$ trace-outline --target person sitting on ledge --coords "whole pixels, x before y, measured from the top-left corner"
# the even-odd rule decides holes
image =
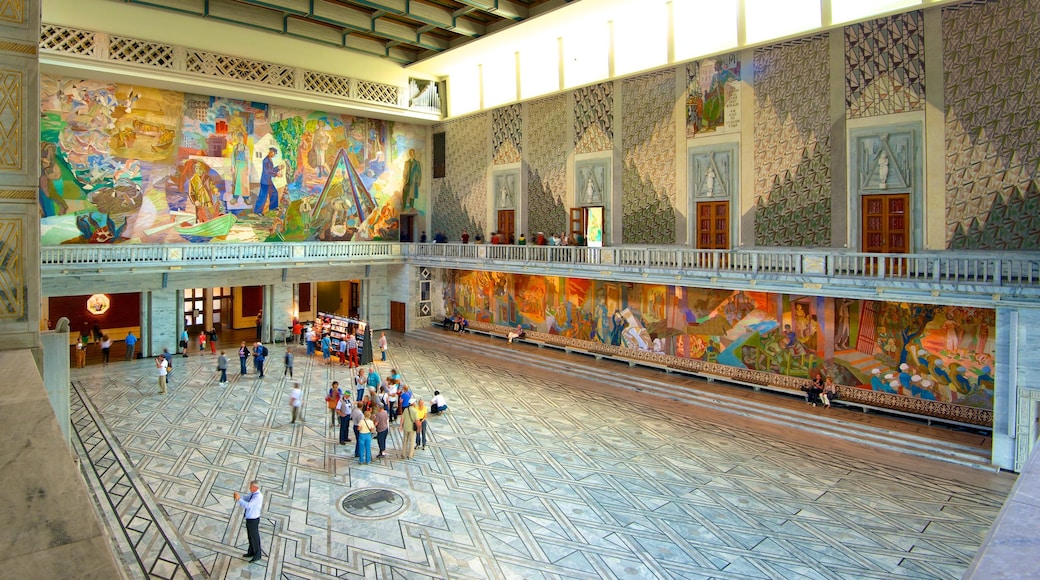
[[[457,332],[461,333],[465,331],[468,326],[468,322],[465,318],[460,315],[456,314],[452,319],[452,329]]]
[[[511,330],[507,335],[507,342],[512,343],[514,339],[521,339],[526,337],[525,333],[521,325],[518,325],[515,330]]]

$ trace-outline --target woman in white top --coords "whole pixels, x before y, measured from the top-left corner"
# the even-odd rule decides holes
[[[111,345],[112,345],[112,341],[107,334],[102,336],[101,347],[103,362],[103,366],[107,366],[109,362]]]

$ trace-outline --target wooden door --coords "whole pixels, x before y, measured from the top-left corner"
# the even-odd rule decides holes
[[[698,202],[696,211],[697,217],[697,248],[702,249],[713,249],[722,250],[729,249],[730,232],[729,227],[729,201],[714,201],[712,202]]]
[[[507,243],[510,239],[514,239],[515,229],[515,214],[514,210],[498,210],[498,226],[496,231],[501,235],[504,243]]]
[[[861,247],[865,253],[908,253],[910,237],[909,225],[910,221],[909,194],[889,194],[862,196],[862,234]],[[907,274],[907,264],[902,260],[889,259],[885,263],[886,272],[890,275],[901,276]],[[866,265],[870,272],[878,271],[879,263],[869,261]]]
[[[585,234],[585,229],[587,221],[587,209],[583,207],[570,208],[569,231],[570,238],[573,239],[579,234],[584,238]]]
[[[391,330],[402,333],[406,331],[406,304],[402,302],[392,302],[390,304],[390,326]]]

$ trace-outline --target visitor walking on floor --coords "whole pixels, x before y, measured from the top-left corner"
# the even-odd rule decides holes
[[[135,356],[137,338],[131,330],[127,335],[125,339],[126,352],[125,355],[125,361],[132,361]]]
[[[298,382],[294,382],[289,397],[289,402],[291,413],[291,423],[296,423],[297,419],[301,418],[300,415],[302,404],[302,391]]]
[[[288,347],[284,356],[285,369],[283,372],[283,377],[287,374],[291,378],[293,378],[293,373],[294,355],[292,351],[292,347]]]
[[[101,345],[101,350],[102,356],[103,366],[107,366],[109,362],[110,358],[110,354],[112,343],[112,341],[107,334],[102,336]]]
[[[339,419],[339,444],[344,445],[351,440],[349,435],[350,431],[351,415],[353,408],[348,394],[344,393],[340,398],[335,409],[336,414]]]
[[[264,378],[264,366],[268,352],[267,348],[259,342],[257,342],[254,347],[253,356],[255,369],[259,375],[259,378]]]
[[[387,360],[388,342],[384,332],[382,332],[379,341],[379,346],[381,354],[381,359],[384,363]]]
[[[330,428],[335,428],[337,416],[336,408],[343,395],[342,391],[339,387],[339,382],[334,380],[325,398],[327,404],[327,408],[331,411]]]
[[[378,445],[379,453],[376,457],[381,458],[385,457],[386,442],[389,431],[389,414],[384,406],[379,405],[374,416],[374,421],[376,428],[376,436]]]
[[[163,356],[158,356],[155,361],[157,369],[159,390],[160,394],[167,394],[168,360]]]
[[[401,414],[402,448],[401,452],[402,458],[410,459],[414,457],[417,428],[416,429],[417,417],[415,406],[408,406],[402,410]]]
[[[220,373],[220,386],[224,388],[227,384],[227,372],[228,360],[226,356],[226,351],[222,350],[217,360],[217,369]]]

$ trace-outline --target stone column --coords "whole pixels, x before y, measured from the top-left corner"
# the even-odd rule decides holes
[[[38,364],[42,362],[40,331],[41,306],[40,231],[38,192],[40,171],[39,162],[39,74],[38,49],[40,29],[40,0],[2,3],[6,7],[0,11],[0,248],[3,258],[0,262],[0,350],[32,348]]]
[[[295,309],[294,294],[295,286],[292,282],[280,282],[269,287],[272,289],[271,328],[272,330],[269,338],[273,341],[276,337],[281,338],[282,332],[274,333],[274,329],[281,329],[287,331],[291,325],[293,316]],[[269,315],[265,311],[265,316]]]
[[[164,348],[169,349],[171,353],[176,353],[179,331],[183,326],[181,310],[184,301],[178,301],[178,292],[168,290],[166,291],[150,293],[149,314],[149,322],[151,329],[148,346],[150,352],[154,355],[162,353]]]

